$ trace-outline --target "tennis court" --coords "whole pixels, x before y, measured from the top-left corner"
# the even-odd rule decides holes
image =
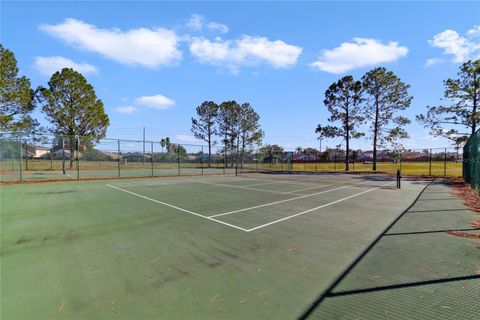
[[[426,191],[437,192],[430,181],[402,181],[402,189],[397,189],[395,178],[384,175],[308,174],[255,174],[235,176],[210,176],[71,182],[5,186],[1,192],[2,208],[2,271],[1,319],[157,318],[234,319],[256,318],[289,319],[303,317],[361,319],[384,318],[395,319],[395,305],[403,305],[401,316],[429,301],[436,301],[429,289],[422,293],[425,299],[416,301],[404,293],[378,307],[376,292],[356,298],[353,294],[335,299],[335,293],[373,287],[387,279],[386,287],[398,280],[390,274],[400,265],[406,276],[400,280],[437,278],[455,269],[468,281],[469,296],[463,298],[462,307],[478,308],[478,267],[479,255],[473,239],[451,236],[443,231],[466,229],[473,215],[458,199],[448,196],[448,188],[440,183],[434,187],[443,192],[442,201],[420,202]],[[434,229],[438,219],[425,219],[425,215],[407,215],[414,203],[428,206],[431,215],[446,208],[453,210],[450,215],[441,215],[443,226],[435,241],[422,242],[421,235],[415,234],[415,240],[386,242],[379,241],[387,231],[397,234],[406,233],[404,229]],[[447,319],[460,315],[474,315],[470,309],[462,313],[453,307],[446,309],[433,303],[428,314]],[[443,249],[425,254],[439,241]],[[442,257],[452,263],[441,263]],[[362,263],[351,265],[360,258]],[[427,246],[413,245],[424,242]]]

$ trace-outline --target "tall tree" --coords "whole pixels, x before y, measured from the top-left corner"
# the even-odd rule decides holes
[[[445,137],[452,141],[456,146],[467,140],[469,135],[474,134],[479,127],[480,119],[480,59],[475,61],[467,61],[460,66],[457,79],[448,79],[444,81],[444,98],[451,103],[447,105],[433,106],[427,106],[427,112],[424,114],[417,115],[417,120],[430,130],[432,134]],[[467,133],[462,130],[467,128]]]
[[[410,119],[397,114],[409,107],[413,98],[408,93],[409,86],[402,82],[392,71],[388,71],[384,67],[379,67],[367,72],[362,78],[362,82],[366,98],[366,102],[364,108],[364,113],[372,131],[373,149],[373,171],[377,170],[377,148],[386,144],[395,145],[398,139],[404,139],[410,137],[404,127],[404,126],[410,123]]]
[[[349,164],[350,140],[365,135],[357,130],[357,126],[364,121],[364,117],[361,114],[361,108],[360,106],[363,100],[362,95],[362,85],[360,81],[355,81],[352,76],[346,76],[331,85],[325,92],[325,96],[324,103],[327,107],[331,115],[328,121],[333,123],[338,121],[342,124],[338,127],[332,127],[325,133],[326,137],[343,137],[346,143],[346,151],[345,170],[349,172]]]
[[[275,144],[273,145],[267,144],[260,148],[259,152],[261,153],[272,154],[272,153],[283,154],[284,152],[284,148],[280,146]]]
[[[160,144],[162,148],[162,152],[163,154],[163,150],[166,145],[166,141],[163,137],[160,141]]]
[[[195,137],[202,140],[206,141],[208,145],[208,167],[212,166],[211,165],[211,148],[214,143],[213,138],[216,133],[216,127],[215,125],[219,107],[217,104],[212,101],[204,101],[201,105],[196,108],[198,119],[192,118],[192,126],[191,130]]]
[[[231,162],[233,167],[234,158],[233,155],[237,146],[236,143],[239,133],[240,106],[236,101],[227,101],[220,104],[217,116],[218,130],[218,135],[223,138],[225,156],[229,156],[228,155],[229,150],[232,156]]]
[[[10,130],[14,131],[23,130],[30,130],[39,124],[28,114],[35,109],[34,92],[31,88],[30,80],[27,77],[18,75],[19,70],[17,66],[17,62],[12,51],[5,49],[0,43],[0,128],[4,130]]]
[[[65,68],[58,72],[54,73],[48,83],[49,88],[41,87],[37,90],[37,100],[43,105],[42,110],[46,115],[48,120],[54,125],[54,129],[57,134],[61,134],[68,137],[69,141],[70,157],[70,168],[74,167],[73,166],[75,146],[75,137],[81,137],[86,140],[97,141],[105,136],[109,121],[108,115],[105,113],[102,101],[97,98],[94,89],[80,73],[70,68]]]
[[[241,163],[243,167],[243,164],[245,149],[253,146],[254,145],[260,145],[262,141],[264,134],[260,127],[260,122],[259,124],[260,117],[258,114],[249,103],[243,103],[240,107],[240,111],[239,128],[240,132],[238,137],[240,141],[241,147]]]

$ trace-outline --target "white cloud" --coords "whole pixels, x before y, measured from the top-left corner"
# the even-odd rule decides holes
[[[440,58],[430,58],[429,60],[428,58],[425,64],[426,68],[427,67],[437,64],[444,62],[444,60]]]
[[[329,50],[324,50],[319,59],[310,65],[319,70],[337,74],[345,72],[354,69],[384,63],[396,61],[400,58],[405,57],[409,51],[407,47],[399,46],[399,43],[392,41],[385,45],[380,41],[375,39],[361,38],[353,38],[353,42],[345,42],[340,44],[340,46]]]
[[[271,41],[264,37],[254,37],[245,35],[235,40],[223,40],[217,37],[214,41],[201,37],[194,37],[190,45],[190,53],[201,62],[229,68],[233,73],[238,72],[239,67],[249,65],[255,65],[263,63],[273,66],[275,68],[284,68],[296,64],[298,58],[303,48],[288,44],[281,40]]]
[[[474,35],[480,34],[480,25],[477,25],[467,31],[467,35],[472,36],[476,36]]]
[[[133,113],[138,109],[132,106],[122,106],[124,107],[119,107],[115,109],[120,113],[127,114],[131,114]]]
[[[465,36],[460,35],[457,31],[449,29],[435,35],[428,42],[431,46],[443,49],[443,54],[450,55],[452,56],[452,61],[456,63],[460,63],[470,59],[476,59],[480,57],[480,42],[477,38],[478,34],[480,34],[480,26],[476,26],[469,30],[468,30]]]
[[[227,26],[226,25],[214,22],[209,22],[211,23],[208,23],[207,27],[209,30],[218,31],[222,33],[227,33],[229,30]]]
[[[152,68],[162,65],[172,64],[181,58],[181,53],[177,47],[179,40],[174,31],[161,28],[147,29],[149,28],[139,28],[126,31],[122,31],[118,29],[101,29],[94,25],[75,19],[67,18],[64,22],[56,25],[43,24],[39,28],[50,35],[78,48],[97,53],[121,63],[146,66]]]
[[[189,143],[195,143],[200,141],[192,135],[179,134],[175,136],[176,141],[180,142]]]
[[[84,63],[77,63],[70,59],[64,57],[58,56],[42,57],[44,56],[35,56],[34,66],[37,71],[43,75],[50,76],[54,73],[64,68],[71,68],[83,74],[94,74],[98,72],[97,68],[92,65]]]
[[[203,23],[204,17],[200,15],[196,14],[192,14],[186,24],[187,27],[194,30],[198,31],[202,29],[203,27]]]
[[[160,94],[155,94],[157,95],[149,96],[144,96],[140,97],[135,100],[135,104],[155,109],[166,109],[175,104],[176,103],[172,100]]]
[[[226,25],[220,23],[214,22],[208,22],[207,24],[207,20],[204,16],[197,14],[192,14],[186,24],[186,27],[192,30],[197,31],[201,31],[205,25],[207,29],[213,31],[217,31],[221,33],[227,33],[229,29]]]

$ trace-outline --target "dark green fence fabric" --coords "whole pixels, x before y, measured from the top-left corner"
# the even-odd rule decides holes
[[[464,156],[463,177],[465,181],[478,190],[480,190],[480,129],[476,133],[471,136],[467,142],[464,147]]]

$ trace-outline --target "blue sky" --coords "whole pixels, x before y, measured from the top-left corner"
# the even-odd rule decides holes
[[[455,76],[461,61],[480,57],[480,2],[93,2],[14,2],[2,1],[1,6],[1,43],[15,53],[21,73],[29,77],[33,86],[45,85],[53,71],[65,66],[73,67],[84,74],[104,104],[111,121],[107,136],[140,139],[142,127],[147,127],[147,139],[156,140],[168,135],[175,142],[193,142],[190,129],[196,106],[205,100],[248,102],[260,113],[262,127],[266,134],[264,142],[281,144],[287,148],[318,146],[314,130],[318,123],[327,124],[328,112],[322,101],[326,88],[344,75],[351,74],[357,79],[374,67],[383,66],[393,71],[405,82],[411,85],[410,93],[414,98],[411,108],[402,114],[414,120],[414,115],[425,111],[426,105],[439,103],[443,93],[442,80]],[[449,142],[428,135],[428,131],[414,121],[408,128],[412,138],[404,143],[407,148],[445,147]],[[352,142],[353,148],[368,148],[371,140],[359,139]],[[324,145],[333,146],[341,140],[325,141]],[[38,110],[34,115],[42,117]]]

